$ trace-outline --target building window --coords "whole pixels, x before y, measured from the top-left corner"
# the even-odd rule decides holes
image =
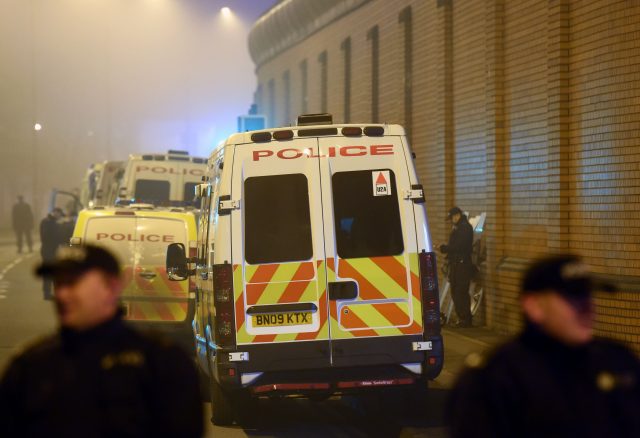
[[[301,83],[301,114],[305,114],[308,113],[308,64],[306,59],[300,63]]]
[[[404,28],[404,73],[403,77],[404,87],[404,126],[407,133],[407,136],[411,142],[412,122],[412,76],[413,56],[412,19],[412,11],[410,5],[401,11],[399,15],[399,22]]]
[[[351,41],[350,37],[342,41],[341,47],[344,57],[344,94],[343,92],[344,100],[344,122],[349,124],[351,117],[350,118],[351,96]]]
[[[288,69],[283,75],[284,100],[284,108],[283,121],[282,126],[289,126],[291,123],[291,118],[290,109],[291,105],[290,98],[291,94],[290,85],[290,73]]]
[[[268,115],[267,113],[268,121],[268,126],[274,127],[276,122],[275,105],[275,83],[273,79],[270,79],[268,83]]]
[[[320,64],[320,112],[324,113],[328,112],[328,56],[327,51],[323,51],[318,57],[318,61]]]
[[[375,123],[379,122],[379,30],[378,26],[373,26],[367,33],[367,38],[371,43],[371,121]]]

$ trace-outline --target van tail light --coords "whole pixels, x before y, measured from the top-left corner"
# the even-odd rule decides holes
[[[423,308],[423,319],[425,336],[436,335],[440,333],[440,315],[439,294],[437,276],[436,255],[432,252],[426,252],[423,250],[419,255],[420,283]]]
[[[234,346],[236,341],[235,324],[235,313],[233,287],[233,269],[230,263],[213,265],[213,288],[216,311],[215,326],[216,343],[222,346]]]
[[[189,241],[189,258],[192,260],[197,260],[197,242],[195,241]],[[189,291],[191,292],[195,292],[196,288],[195,279],[193,275],[189,275]]]

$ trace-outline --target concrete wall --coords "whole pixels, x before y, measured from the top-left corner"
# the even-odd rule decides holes
[[[613,276],[624,284],[625,292],[598,299],[597,331],[630,343],[640,352],[640,220],[640,143],[640,2],[624,0],[465,0],[372,0],[257,66],[260,111],[269,112],[268,82],[274,82],[274,125],[290,124],[281,115],[288,113],[295,117],[302,108],[300,62],[308,60],[308,112],[319,112],[321,95],[318,55],[327,50],[328,68],[328,109],[340,123],[344,114],[344,55],[340,44],[349,37],[352,49],[351,120],[359,123],[372,120],[372,54],[368,31],[378,25],[379,33],[380,121],[409,125],[418,171],[424,185],[434,240],[445,241],[449,227],[443,220],[449,206],[458,205],[472,214],[487,211],[488,263],[486,267],[488,287],[484,318],[489,326],[503,332],[515,332],[520,326],[517,297],[521,271],[529,260],[543,253],[569,251],[581,254],[598,274]],[[405,120],[405,22],[399,16],[409,6],[411,13],[411,120]],[[282,76],[288,69],[291,89],[287,112]]]

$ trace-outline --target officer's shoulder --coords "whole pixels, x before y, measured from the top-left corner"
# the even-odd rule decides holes
[[[176,342],[163,333],[153,330],[149,330],[141,331],[137,329],[129,327],[132,335],[132,338],[136,344],[147,350],[159,352],[165,351],[169,351],[180,348]]]
[[[48,334],[32,339],[17,347],[13,355],[14,359],[19,358],[26,360],[36,359],[42,356],[47,356],[60,348],[60,339],[58,334]]]
[[[591,344],[591,351],[600,357],[614,359],[629,359],[634,361],[638,361],[638,359],[632,351],[623,344],[611,339],[603,338],[595,338]]]
[[[491,372],[499,369],[506,365],[519,356],[519,346],[515,340],[510,340],[492,349],[482,352],[475,352],[468,354],[465,358],[464,363],[465,369],[471,372]]]

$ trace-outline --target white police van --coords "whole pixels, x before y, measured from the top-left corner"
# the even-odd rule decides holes
[[[300,116],[297,127],[274,129],[234,134],[212,153],[208,162],[207,181],[196,189],[202,199],[202,213],[198,231],[198,255],[194,258],[186,258],[184,245],[170,245],[167,255],[167,272],[177,281],[193,274],[196,279],[196,314],[193,324],[201,370],[209,375],[214,424],[231,424],[249,396],[306,396],[314,398],[393,387],[420,391],[441,372],[443,357],[435,257],[429,233],[422,189],[418,181],[404,129],[398,125],[364,124],[333,125],[329,114]]]
[[[194,198],[194,188],[201,182],[206,170],[206,159],[191,156],[185,151],[170,150],[167,154],[133,154],[129,156],[119,188],[116,203],[122,205],[133,203],[146,203],[158,206],[193,206]]]

